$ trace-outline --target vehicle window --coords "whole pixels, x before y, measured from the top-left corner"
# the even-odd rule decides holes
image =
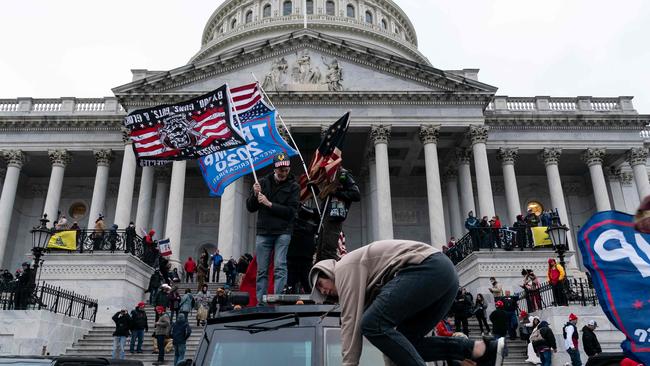
[[[312,366],[312,352],[314,340],[314,328],[288,328],[251,334],[247,331],[241,330],[215,330],[212,335],[210,347],[212,350],[209,365],[227,365],[248,366],[273,365]]]
[[[341,344],[341,339],[340,328],[324,328],[325,337],[324,335],[325,343],[325,366],[342,365],[342,357],[341,353],[342,349]],[[381,352],[364,338],[363,341],[363,349],[360,361],[359,366],[370,366],[383,365],[384,363],[383,357]]]

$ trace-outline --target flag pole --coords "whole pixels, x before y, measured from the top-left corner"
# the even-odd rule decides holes
[[[237,132],[245,139],[241,131],[241,124],[237,110],[229,87],[227,83],[227,92],[228,96],[231,106],[231,111],[228,113],[232,113],[234,109],[234,117],[237,121]],[[255,183],[259,184],[255,169],[255,167],[253,163],[251,154],[249,149],[248,142],[246,142],[245,147],[247,151],[247,155],[250,166],[254,177]]]
[[[312,181],[310,175],[303,157],[298,146],[295,141],[289,129],[285,123],[280,112],[277,109],[266,92],[265,91],[253,72],[250,73],[258,86],[263,95],[273,109],[276,110],[277,116],[282,125],[287,133],[291,141],[297,152],[306,176],[308,181]],[[316,194],[313,186],[309,186],[312,193],[318,213],[321,215],[321,211],[320,206],[318,203],[318,197]]]

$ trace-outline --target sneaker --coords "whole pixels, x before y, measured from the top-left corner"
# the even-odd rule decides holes
[[[504,359],[507,355],[507,349],[505,343],[505,338],[501,337],[496,340],[491,340],[485,337],[483,340],[486,346],[486,351],[484,355],[480,358],[476,360],[477,366],[503,366]]]

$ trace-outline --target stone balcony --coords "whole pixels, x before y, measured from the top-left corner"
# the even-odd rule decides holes
[[[637,114],[632,102],[633,97],[629,96],[609,97],[593,97],[589,96],[567,97],[552,97],[546,96],[522,97],[495,96],[488,106],[485,111],[487,115],[529,114],[587,114],[591,113],[598,114],[608,113],[613,114]]]
[[[42,99],[28,98],[6,99],[0,99],[0,116],[47,115],[93,115],[122,116],[126,114],[125,110],[118,102],[117,97],[91,98],[84,98],[65,97],[51,99],[53,98]]]

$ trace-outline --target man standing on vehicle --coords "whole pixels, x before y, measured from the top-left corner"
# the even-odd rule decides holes
[[[294,217],[299,204],[299,194],[300,188],[294,177],[290,172],[290,161],[288,156],[282,153],[274,156],[274,172],[262,178],[255,184],[247,201],[247,208],[249,212],[258,212],[257,223],[256,248],[257,264],[256,295],[258,303],[262,303],[262,296],[266,295],[268,287],[268,270],[272,252],[274,255],[274,293],[282,293],[287,281],[287,253],[292,233]]]
[[[317,303],[321,303],[328,297],[337,299],[341,307],[341,330],[343,366],[355,366],[359,364],[364,336],[395,364],[411,366],[425,366],[427,362],[439,360],[474,360],[477,365],[502,365],[506,352],[505,339],[474,341],[461,337],[427,337],[439,321],[445,317],[458,291],[458,277],[454,266],[447,256],[428,244],[403,240],[385,240],[372,243],[349,253],[338,262],[330,259],[318,262],[310,273],[310,281],[313,286],[312,296]]]

